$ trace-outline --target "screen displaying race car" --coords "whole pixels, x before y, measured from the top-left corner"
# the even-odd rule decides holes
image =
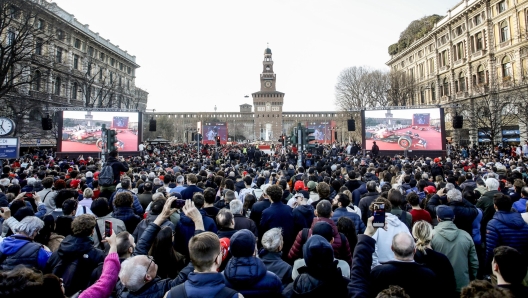
[[[379,146],[380,150],[442,150],[441,117],[439,108],[432,108],[430,109],[412,109],[390,110],[377,110],[365,111],[364,116],[364,121],[365,127],[364,131],[365,149],[370,151],[374,141]]]
[[[79,111],[64,111],[63,115],[61,139],[61,152],[100,152],[102,147],[102,126],[105,125],[106,129],[112,129],[116,131],[117,142],[116,147],[121,151],[138,151],[138,113],[120,112]]]

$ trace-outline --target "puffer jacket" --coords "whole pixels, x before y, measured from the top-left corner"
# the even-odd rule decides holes
[[[356,231],[356,234],[363,234],[366,228],[361,218],[358,214],[352,212],[348,212],[347,208],[336,208],[333,213],[332,220],[337,224],[338,219],[341,217],[345,217],[350,219],[354,222]]]
[[[21,264],[41,270],[43,270],[51,254],[51,252],[45,250],[42,245],[22,235],[16,234],[5,238],[0,244],[0,259],[4,259],[0,264],[0,270],[11,270],[16,266]]]
[[[230,288],[236,290],[246,298],[257,297],[281,297],[282,284],[281,280],[273,273],[267,270],[263,262],[259,259],[255,257],[234,257],[229,260],[223,273],[225,280],[225,285]]]
[[[471,235],[472,233],[472,225],[474,220],[478,214],[477,208],[468,201],[464,200],[459,202],[457,201],[450,201],[448,204],[454,212],[455,217],[454,222],[457,227],[467,232]]]
[[[487,235],[486,240],[486,266],[491,264],[493,257],[493,249],[499,246],[509,246],[518,250],[521,255],[528,255],[528,225],[519,213],[515,212],[496,211],[495,215],[493,217],[488,223],[486,231]]]
[[[317,222],[323,221],[329,223],[332,227],[334,240],[332,244],[334,251],[334,258],[346,261],[350,265],[352,262],[352,256],[348,242],[345,243],[345,247],[342,247],[341,237],[333,220],[331,219],[321,217],[317,217],[313,219],[312,224],[309,231],[307,239],[312,235],[312,230],[314,226]],[[302,229],[297,235],[295,241],[288,254],[288,258],[293,261],[303,256],[302,250],[304,243],[302,243]]]

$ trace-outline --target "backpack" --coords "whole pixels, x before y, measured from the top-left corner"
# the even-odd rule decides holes
[[[185,298],[189,297],[187,296],[185,288],[184,283],[174,287],[168,292],[166,297],[171,297]],[[228,287],[224,287],[213,297],[218,298],[231,298],[239,292]]]
[[[102,169],[98,177],[99,185],[104,186],[112,186],[114,183],[114,175],[112,166],[107,163],[106,163],[104,167]]]
[[[52,273],[61,278],[62,278],[65,290],[65,295],[70,296],[82,289],[86,289],[88,285],[89,278],[91,274],[93,268],[95,268],[97,264],[92,264],[93,262],[87,253],[81,255],[77,258],[73,260],[66,260],[61,258],[56,266],[52,269]]]

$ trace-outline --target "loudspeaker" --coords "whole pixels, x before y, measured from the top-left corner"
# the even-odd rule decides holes
[[[149,122],[149,131],[156,131],[156,120],[152,119]]]
[[[355,120],[351,119],[349,120],[347,120],[348,131],[354,131],[356,130],[355,125]]]
[[[53,126],[53,124],[52,119],[47,116],[46,118],[42,118],[42,129],[45,130],[52,130]]]
[[[463,116],[459,115],[453,117],[452,125],[454,129],[459,129],[463,128]]]

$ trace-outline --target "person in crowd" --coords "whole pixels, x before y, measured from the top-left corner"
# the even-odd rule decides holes
[[[283,230],[284,244],[284,251],[289,251],[295,239],[293,221],[293,215],[292,208],[282,202],[282,197],[283,191],[281,187],[277,185],[271,185],[266,190],[266,194],[272,202],[268,208],[263,211],[260,223],[258,228],[259,234],[259,239],[262,239],[263,234],[270,229],[279,227]]]
[[[139,223],[141,219],[134,211],[133,207],[134,201],[132,194],[129,192],[119,192],[116,196],[114,202],[113,201],[114,206],[114,210],[112,214],[112,217],[119,219],[126,225],[126,229],[129,233],[133,233]]]
[[[392,204],[386,199],[381,197],[373,201],[370,208],[372,212],[375,203],[384,204],[386,214],[385,223],[386,229],[378,229],[373,237],[376,241],[375,250],[372,257],[373,261],[372,264],[372,268],[389,261],[395,260],[394,252],[391,247],[394,236],[402,232],[410,234],[408,227],[395,215],[391,213]]]
[[[108,165],[112,167],[112,171],[114,176],[114,183],[110,186],[101,186],[101,192],[103,193],[108,192],[106,193],[111,193],[116,191],[116,187],[121,181],[121,172],[125,173],[129,171],[129,166],[127,162],[120,156],[118,160],[118,153],[115,149],[109,153],[109,157],[105,165]],[[112,200],[110,198],[110,203]]]
[[[233,199],[235,200],[230,201],[229,206],[230,204],[230,208],[229,208],[232,213],[234,217],[235,226],[234,227],[235,230],[239,230],[246,229],[251,231],[255,236],[256,237],[258,237],[258,230],[256,224],[250,219],[244,216],[243,215],[243,205],[242,201],[238,199]]]
[[[438,289],[438,297],[457,297],[456,288],[456,281],[454,275],[454,270],[448,258],[443,254],[433,250],[431,247],[431,242],[433,234],[433,228],[429,222],[421,220],[416,222],[413,226],[412,234],[416,241],[416,251],[414,255],[414,261],[427,267],[435,274],[438,285],[442,285]]]
[[[57,193],[54,191],[52,187],[53,187],[54,181],[52,177],[44,177],[46,178],[42,179],[43,190],[37,192],[37,195],[42,198],[42,202],[45,204],[46,210],[46,214],[51,214],[55,208],[55,197]]]
[[[137,196],[140,203],[143,209],[146,210],[148,205],[149,205],[152,201],[153,192],[152,194],[153,186],[151,182],[145,182],[143,185],[143,192]]]
[[[131,191],[132,187],[132,182],[129,178],[124,178],[118,186],[122,186],[121,187],[117,187],[117,190],[113,193],[112,194],[109,199],[109,204],[111,208],[114,208],[116,204],[115,205],[114,200],[119,194],[123,193],[127,193],[132,197],[133,203],[132,208],[133,206],[133,211],[136,215],[141,216],[143,215],[144,211],[144,210],[136,194]]]
[[[310,238],[313,232],[313,227],[319,222],[326,222],[332,227],[334,240],[332,245],[337,259],[343,260],[349,264],[352,262],[352,258],[350,248],[348,242],[344,243],[342,242],[342,238],[337,229],[337,227],[332,219],[332,204],[327,200],[323,200],[318,203],[315,213],[315,217],[310,228],[306,231],[305,229],[301,230],[296,236],[295,241],[288,254],[288,258],[292,261],[302,257],[303,249],[303,245],[305,245],[306,239]],[[307,237],[302,237],[304,233]]]
[[[233,213],[228,209],[223,208],[225,209],[221,209],[216,218],[218,230],[217,233],[219,238],[226,238],[230,239],[232,235],[233,235],[238,231],[233,227],[235,227],[235,223]]]
[[[448,206],[441,205],[436,208],[437,219],[439,223],[433,231],[433,238],[431,242],[432,249],[447,256],[454,270],[454,274],[456,282],[456,290],[459,294],[463,287],[467,286],[469,282],[476,279],[479,264],[474,243],[472,237],[465,231],[458,228],[454,223],[455,216],[453,209]]]
[[[52,254],[48,261],[44,273],[53,273],[64,280],[65,294],[70,296],[80,290],[86,289],[91,272],[97,267],[100,262],[103,262],[105,255],[104,251],[94,247],[92,238],[96,221],[93,215],[84,214],[75,218],[72,223],[72,235],[67,236],[61,243],[58,250]]]
[[[492,271],[497,280],[497,286],[501,288],[510,290],[514,297],[528,297],[528,288],[522,284],[523,280],[527,272],[527,264],[523,255],[514,248],[506,246],[500,246],[494,248],[493,252]]]
[[[494,194],[494,207],[496,211],[492,219],[488,222],[486,230],[486,258],[484,266],[490,270],[495,248],[501,246],[508,246],[517,250],[522,255],[528,255],[528,225],[522,218],[520,214],[516,212],[512,212],[512,202],[510,197],[501,193]]]
[[[179,191],[182,197],[182,199],[186,200],[188,199],[192,199],[194,194],[198,192],[203,194],[203,189],[200,188],[195,185],[198,181],[196,175],[192,174],[188,174],[187,177],[187,187],[183,190]]]
[[[94,194],[92,189],[88,188],[86,188],[83,192],[83,198],[78,204],[75,216],[78,216],[84,214],[92,214],[94,213],[90,210],[93,200],[92,201],[93,197]]]
[[[396,216],[402,222],[407,226],[410,232],[412,226],[412,222],[413,218],[411,213],[406,211],[401,208],[401,204],[405,206],[405,201],[404,197],[401,192],[395,189],[391,189],[388,193],[388,199],[391,204],[391,209],[390,213]],[[415,193],[414,191],[409,193]]]
[[[407,201],[411,207],[412,208],[409,213],[411,214],[412,218],[412,227],[417,222],[422,220],[432,224],[432,219],[430,213],[426,210],[422,209],[420,206],[420,200],[417,194],[413,192],[406,196]]]
[[[354,205],[358,204],[357,205],[361,210],[361,218],[365,226],[369,217],[369,208],[372,202],[379,197],[379,193],[377,190],[377,186],[375,181],[370,181],[366,183],[366,189],[367,193],[363,196],[362,196],[360,201],[357,204],[354,199]]]
[[[294,229],[294,233],[296,234],[304,228],[309,228],[311,225],[315,215],[314,213],[315,209],[311,204],[308,204],[308,198],[301,193],[296,193],[293,197],[294,202],[293,205],[293,212],[292,210]]]
[[[338,207],[334,209],[332,219],[336,224],[340,217],[346,217],[353,221],[354,225],[356,228],[356,234],[361,234],[365,231],[365,226],[359,215],[353,212],[349,212],[347,208],[351,202],[349,197],[343,193],[338,193],[333,200],[333,205]]]
[[[34,241],[40,243],[45,246],[49,248],[51,252],[57,251],[59,247],[61,242],[63,241],[65,237],[56,233],[55,232],[55,227],[56,225],[52,215],[45,215],[42,219],[44,225],[37,235],[34,239]]]
[[[112,224],[112,229],[118,234],[126,230],[125,224],[122,220],[115,218],[111,216],[111,212],[109,207],[107,198],[101,197],[96,199],[92,202],[91,209],[93,213],[97,218],[96,220],[97,222],[96,232],[93,238],[94,243],[94,247],[102,248],[101,244],[103,239],[103,234],[105,230],[105,222],[109,220]],[[100,230],[97,233],[97,227]]]
[[[485,182],[487,191],[482,195],[475,206],[483,211],[483,217],[481,223],[481,234],[482,240],[485,244],[486,238],[486,230],[488,222],[492,219],[495,212],[493,200],[495,194],[499,193],[499,182],[494,178],[487,178]]]
[[[447,192],[447,196],[448,206],[452,208],[455,216],[454,223],[458,228],[465,231],[471,235],[473,227],[473,223],[475,219],[479,213],[476,207],[471,203],[463,198],[462,193],[456,189],[452,189]]]
[[[481,280],[475,280],[471,281],[469,285],[463,288],[460,297],[463,298],[486,297],[514,298],[513,294],[509,290],[505,289],[492,285],[489,281]]]
[[[528,187],[524,186],[526,187],[522,187],[521,192],[521,196],[519,200],[513,203],[513,208],[518,211],[517,212],[521,213],[525,213],[527,209],[526,208],[526,204],[528,200]]]
[[[33,241],[39,232],[44,226],[44,222],[40,219],[34,216],[26,216],[18,224],[14,234],[4,239],[0,244],[0,270],[12,270],[18,265],[23,265],[41,270],[45,268],[46,264],[52,253],[48,248],[39,243]],[[11,211],[6,207],[1,207],[1,215],[4,221],[15,221],[16,219],[11,217]]]
[[[273,228],[264,233],[262,240],[261,240],[263,248],[259,253],[259,257],[262,261],[266,267],[268,271],[272,272],[279,277],[284,287],[294,280],[292,280],[292,266],[284,261],[282,258],[283,239],[282,232],[281,228]]]
[[[336,223],[337,229],[338,227],[338,232],[344,234],[349,244],[350,250],[353,253],[354,250],[358,240],[357,238],[357,234],[354,222],[350,219],[346,217],[340,217]]]

